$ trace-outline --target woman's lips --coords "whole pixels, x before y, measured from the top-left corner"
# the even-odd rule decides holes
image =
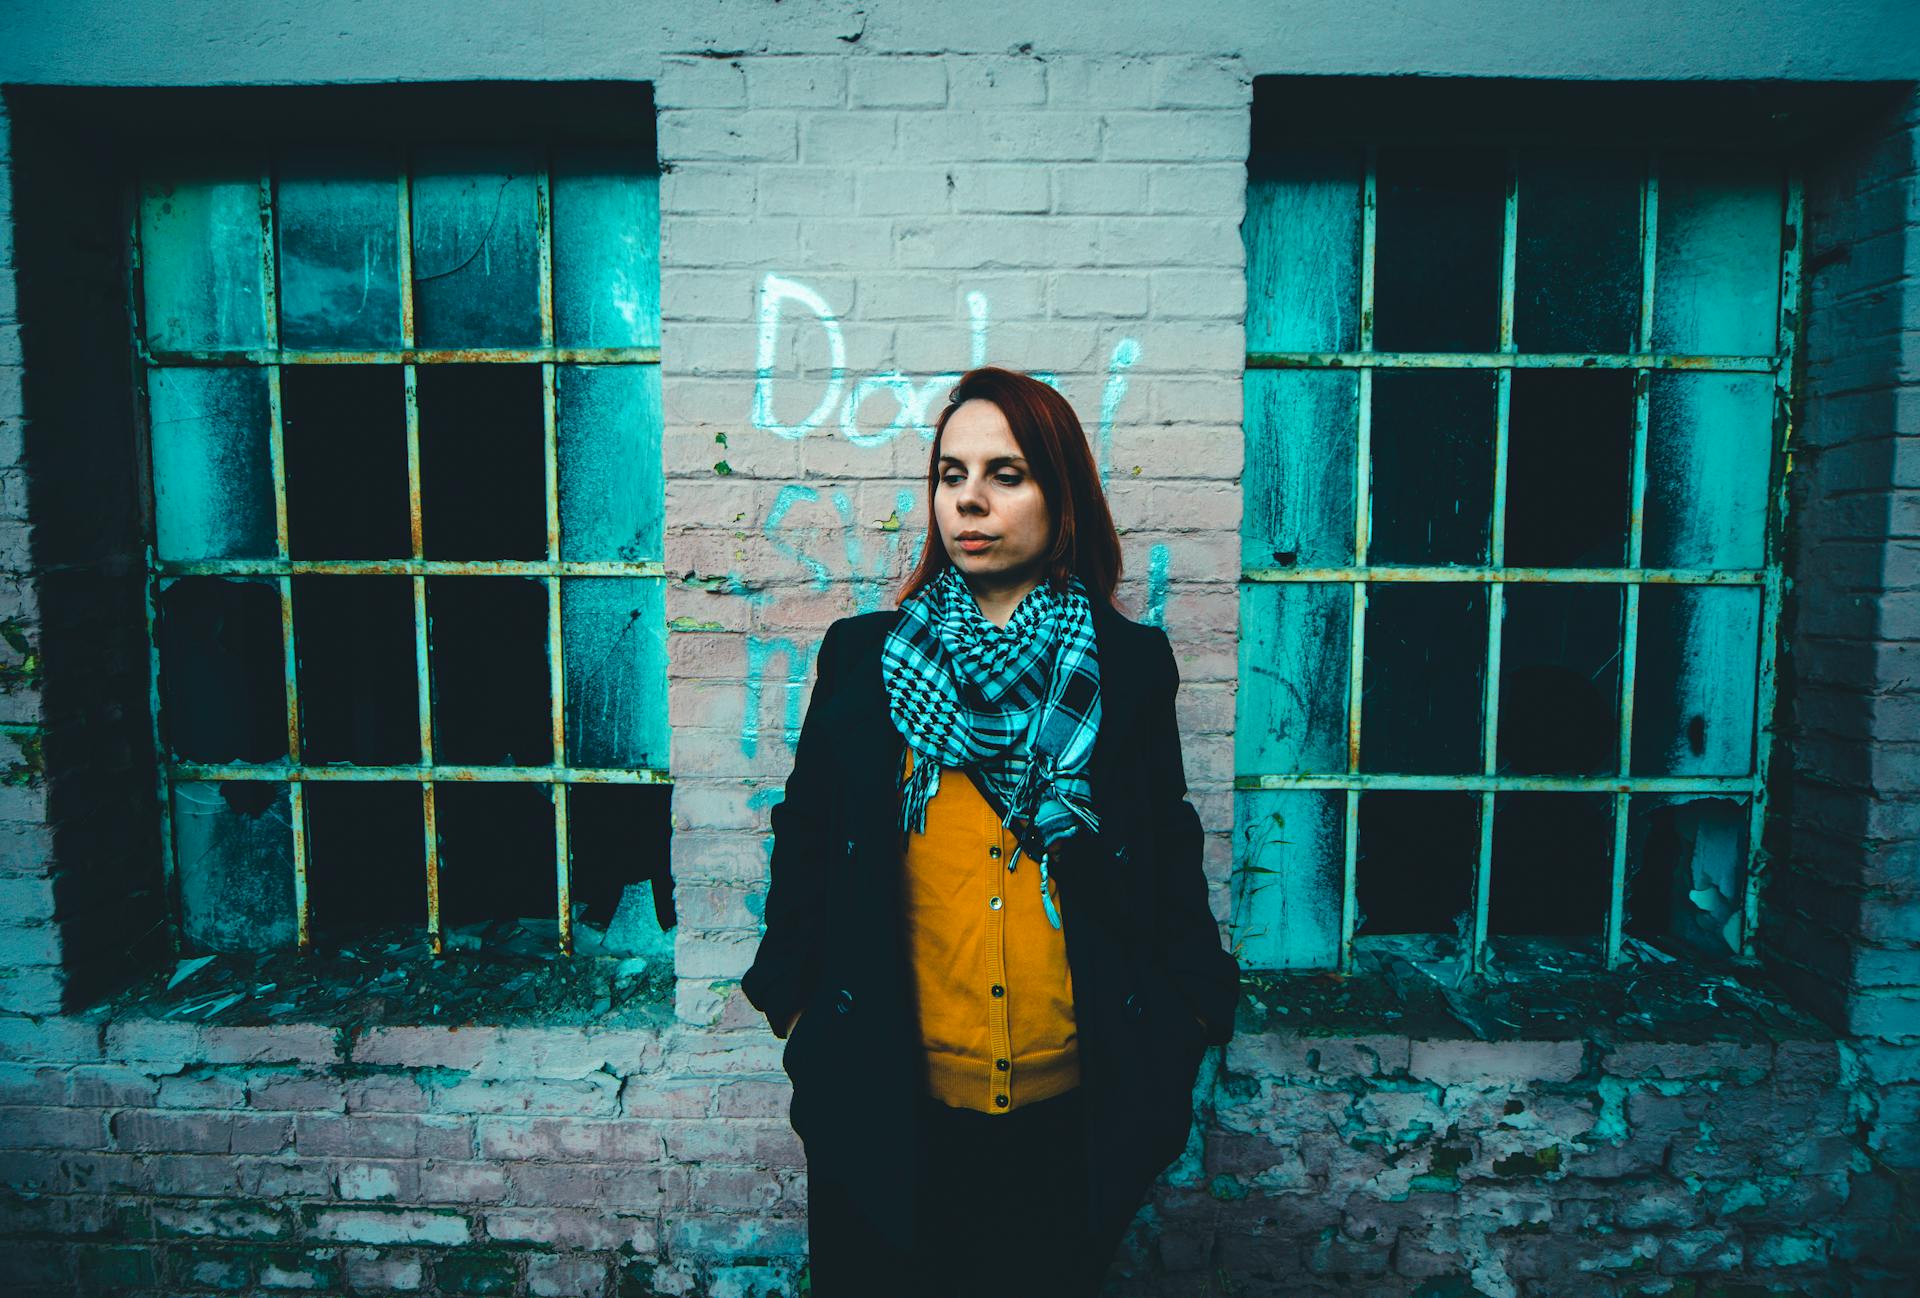
[[[958,541],[960,548],[969,553],[979,552],[992,544],[995,538],[965,538]]]

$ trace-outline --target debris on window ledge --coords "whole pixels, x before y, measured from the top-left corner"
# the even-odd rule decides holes
[[[1316,1036],[1360,1032],[1423,1039],[1652,1041],[1679,1042],[1831,1039],[1831,1028],[1788,1002],[1755,965],[1676,954],[1631,938],[1624,945],[1630,962],[1608,972],[1594,949],[1575,941],[1507,939],[1485,973],[1476,977],[1440,943],[1418,938],[1377,938],[1355,942],[1355,971],[1247,971],[1243,976],[1241,1030],[1290,1032]]]
[[[523,918],[447,929],[444,955],[434,957],[425,934],[416,930],[386,932],[312,951],[199,955],[151,972],[88,1010],[82,1017],[107,1020],[146,1018],[225,1026],[321,1023],[337,1027],[437,1025],[641,1027],[657,1025],[671,1016],[673,1000],[671,934],[663,934],[665,952],[617,953],[598,928],[576,923],[576,955],[559,954],[555,920]]]

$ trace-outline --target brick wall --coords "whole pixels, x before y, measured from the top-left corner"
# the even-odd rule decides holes
[[[1229,857],[1245,300],[1241,235],[1251,69],[1236,59],[882,55],[666,57],[659,82],[677,996],[635,1026],[203,1026],[61,1004],[50,868],[74,875],[141,857],[130,841],[65,853],[45,781],[0,786],[11,980],[0,1004],[0,1275],[19,1293],[797,1294],[804,1248],[805,1178],[778,1043],[739,995],[764,893],[767,810],[780,792],[825,626],[842,613],[886,606],[924,525],[924,440],[887,430],[903,404],[938,410],[947,382],[976,358],[1055,373],[1104,455],[1135,615],[1160,620],[1174,637],[1188,774],[1223,917]],[[1465,1040],[1458,1019],[1413,1010],[1402,970],[1357,987],[1324,979],[1253,979],[1238,1037],[1203,1070],[1189,1152],[1156,1188],[1110,1277],[1112,1294],[1899,1293],[1915,1262],[1910,1087],[1918,1074],[1896,993],[1912,938],[1900,857],[1897,599],[1864,624],[1855,603],[1897,575],[1912,114],[1892,117],[1827,159],[1815,183],[1807,405],[1796,501],[1810,521],[1796,569],[1791,840],[1777,855],[1768,949],[1798,998],[1827,1019],[1705,977],[1665,1001],[1663,1017],[1631,1022],[1617,1007],[1540,1006],[1516,1040]],[[0,287],[0,484],[22,456],[18,335]],[[0,489],[0,529],[65,516],[51,492]],[[138,786],[133,752],[101,765],[112,793]],[[38,696],[13,690],[1,720],[40,720]],[[32,614],[34,586],[10,579],[5,598]],[[0,567],[30,571],[22,542],[0,549]],[[763,382],[763,313],[780,307]]]

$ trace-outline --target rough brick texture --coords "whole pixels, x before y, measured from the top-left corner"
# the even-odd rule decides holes
[[[739,993],[765,891],[767,813],[789,768],[821,634],[835,616],[886,606],[925,526],[925,430],[955,374],[981,359],[1054,374],[1094,438],[1125,544],[1124,603],[1170,630],[1179,657],[1186,770],[1204,824],[1217,914],[1227,912],[1239,562],[1244,176],[1253,62],[1184,54],[950,54],[932,37],[899,56],[862,44],[868,17],[839,11],[791,55],[767,34],[631,54],[656,86],[660,145],[676,940],[675,998],[640,1028],[215,1026],[98,1010],[94,978],[165,962],[135,940],[165,917],[155,886],[134,476],[115,232],[48,219],[98,206],[52,148],[23,157],[0,119],[0,622],[19,631],[0,648],[7,763],[0,800],[0,1277],[19,1295],[276,1291],[738,1296],[800,1293],[807,1187],[775,1041]],[[1280,996],[1247,1000],[1238,1038],[1203,1069],[1195,1135],[1115,1260],[1112,1295],[1901,1293],[1920,1260],[1912,1233],[1920,1081],[1915,696],[1908,653],[1920,636],[1920,425],[1915,425],[1914,110],[1905,104],[1823,146],[1810,170],[1806,398],[1797,427],[1780,824],[1765,912],[1768,963],[1828,1027],[1785,1005],[1743,1018],[1723,1008],[1645,1040],[1579,1022],[1545,1040],[1467,1041],[1389,1021],[1302,1024]],[[14,270],[15,224],[32,225],[46,262]],[[264,55],[199,80],[270,79]],[[480,52],[470,77],[525,69]],[[30,191],[39,224],[14,221],[15,190]]]

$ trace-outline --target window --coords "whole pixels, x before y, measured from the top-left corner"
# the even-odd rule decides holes
[[[212,952],[306,947],[373,930],[423,930],[435,952],[529,939],[544,950],[667,955],[671,911],[664,845],[668,786],[658,276],[658,174],[650,147],[558,137],[449,140],[437,133],[407,145],[338,143],[148,155],[133,200],[130,294],[150,455],[153,525],[148,593],[169,879],[187,946]]]
[[[1661,936],[1706,952],[1751,954],[1780,600],[1781,477],[1796,317],[1800,191],[1777,156],[1534,135],[1506,144],[1377,128],[1348,145],[1308,136],[1295,115],[1258,102],[1245,231],[1248,265],[1241,669],[1236,766],[1236,929],[1243,961],[1256,968],[1353,968],[1356,941],[1436,959],[1531,966],[1551,951],[1612,968],[1634,941]]]

